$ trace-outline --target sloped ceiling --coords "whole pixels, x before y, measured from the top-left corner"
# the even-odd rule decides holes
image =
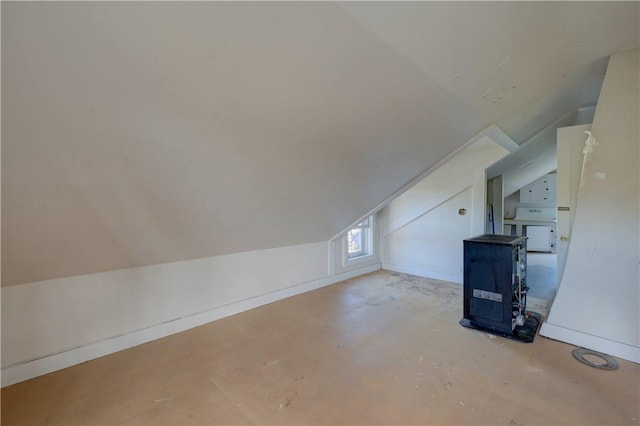
[[[417,3],[85,2],[2,3],[2,285],[10,285],[66,276],[324,240],[332,237],[414,177],[447,155],[493,121],[519,142],[567,110],[595,102],[602,78],[602,63],[612,52],[638,46],[638,3],[505,4]]]
[[[636,46],[639,42],[639,3],[589,2],[391,2],[370,3],[351,2],[342,5],[364,25],[448,90],[493,121],[516,141],[521,142],[567,111],[597,99],[607,58],[611,53]]]
[[[525,142],[518,150],[499,160],[485,170],[487,179],[492,179],[498,176],[503,176],[503,197],[505,198],[545,175],[557,169],[557,128],[576,125],[578,120],[578,111],[570,111]]]

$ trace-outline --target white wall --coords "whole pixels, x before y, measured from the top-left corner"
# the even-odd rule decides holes
[[[2,8],[2,172],[3,220],[2,286],[84,274],[327,240],[431,166],[436,164],[491,121],[496,121],[518,142],[563,112],[594,102],[602,77],[601,63],[613,50],[637,45],[637,4],[633,2],[601,4],[561,3],[474,4],[426,2],[250,2],[4,2]]]
[[[640,133],[638,127],[640,114],[639,49],[618,53],[611,57],[592,126],[592,133],[598,143],[586,164],[582,189],[579,196],[565,269],[556,297],[547,320],[540,331],[542,335],[631,360],[640,363],[640,286],[639,269],[640,253],[639,196],[640,184],[638,171],[640,167],[639,148]]]
[[[383,267],[387,269],[456,282],[462,282],[462,261],[463,239],[473,236],[471,224],[471,215],[458,215],[458,209],[464,208],[471,212],[472,196],[472,188],[468,187],[443,203],[427,212],[414,221],[386,236],[383,240],[384,263]]]
[[[462,239],[484,233],[485,222],[486,188],[485,168],[507,154],[508,150],[496,143],[490,138],[485,136],[470,145],[456,156],[392,202],[378,213],[381,239],[381,259],[383,268],[396,271],[457,282],[462,282]],[[462,208],[466,209],[466,215],[459,215],[458,210]]]
[[[505,198],[504,199],[504,218],[514,218],[516,209],[520,204],[520,192],[519,190]]]
[[[379,264],[355,270],[351,274],[327,275],[327,242],[313,243],[185,261],[71,277],[2,288],[2,385],[7,385],[203,324],[213,320],[379,268]]]
[[[488,120],[403,57],[334,2],[55,2],[25,3],[2,3],[2,198],[2,286],[8,286],[78,275],[328,240],[423,171],[435,165],[486,125]]]
[[[584,156],[583,152],[587,136],[584,131],[591,131],[591,123],[558,129],[558,172],[557,186],[558,204],[556,237],[557,269],[557,282],[561,282],[561,278],[563,274],[569,245],[571,238],[571,229],[575,216],[577,201],[577,196],[580,182]],[[568,207],[569,210],[560,210],[560,207]]]

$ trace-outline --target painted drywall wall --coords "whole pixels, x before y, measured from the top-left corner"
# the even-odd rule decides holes
[[[483,173],[485,167],[510,152],[487,136],[482,136],[468,146],[445,164],[441,166],[409,190],[394,200],[383,209],[379,218],[380,224],[380,229],[382,236],[390,234],[448,199],[452,196],[469,187],[474,183],[475,173],[481,169]]]
[[[380,211],[378,217],[381,242],[381,260],[383,268],[418,275],[458,282],[462,281],[462,240],[471,236],[484,233],[485,223],[486,183],[485,168],[506,155],[509,151],[485,135],[468,146],[454,157]],[[459,209],[465,209],[467,214],[459,215]]]
[[[557,283],[561,282],[571,237],[571,229],[575,216],[577,204],[577,196],[580,183],[584,155],[583,150],[588,135],[584,133],[591,130],[591,123],[557,129],[558,143],[557,149],[558,155],[558,177],[557,181],[558,209],[557,215],[558,219],[556,232],[557,274]],[[568,211],[564,208],[568,207]]]
[[[2,384],[6,385],[142,343],[276,300],[336,282],[349,275],[327,275],[327,241],[300,245],[86,275],[2,288]],[[380,268],[378,264],[371,268],[357,270],[356,274]]]
[[[541,330],[542,335],[631,360],[640,363],[640,228],[639,192],[640,188],[639,127],[640,108],[639,49],[618,53],[611,57],[594,117],[592,133],[598,143],[586,161],[564,273],[548,317]]]
[[[515,217],[515,211],[516,207],[520,205],[520,195],[519,190],[514,193],[504,198],[504,218],[511,218]]]
[[[463,239],[473,236],[470,214],[460,216],[457,211],[462,208],[471,211],[472,197],[472,189],[468,187],[418,218],[383,238],[383,249],[384,257],[383,268],[386,269],[455,282],[462,282],[462,261]]]
[[[111,270],[329,240],[420,173],[450,154],[489,122],[357,22],[344,9],[332,2],[10,2],[2,4],[2,197],[2,286]]]
[[[2,2],[2,197],[2,286],[110,270],[327,240],[446,156],[491,122],[497,120],[518,143],[565,111],[594,102],[602,77],[602,64],[613,51],[637,45],[637,2],[472,4],[436,2]]]

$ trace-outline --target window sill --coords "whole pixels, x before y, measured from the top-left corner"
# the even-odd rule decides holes
[[[350,259],[346,259],[343,263],[344,268],[345,267],[349,267],[355,265],[359,265],[370,262],[377,261],[377,260],[376,256],[372,253],[373,254],[368,254],[356,257]]]

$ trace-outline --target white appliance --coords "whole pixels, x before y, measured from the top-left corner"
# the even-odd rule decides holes
[[[519,221],[523,222],[523,232],[527,237],[527,250],[532,251],[553,252],[555,249],[555,231],[557,219],[557,209],[554,207],[517,207],[515,221]]]
[[[557,211],[555,207],[516,207],[516,215],[513,220],[518,220],[530,222],[531,221],[557,221]]]

